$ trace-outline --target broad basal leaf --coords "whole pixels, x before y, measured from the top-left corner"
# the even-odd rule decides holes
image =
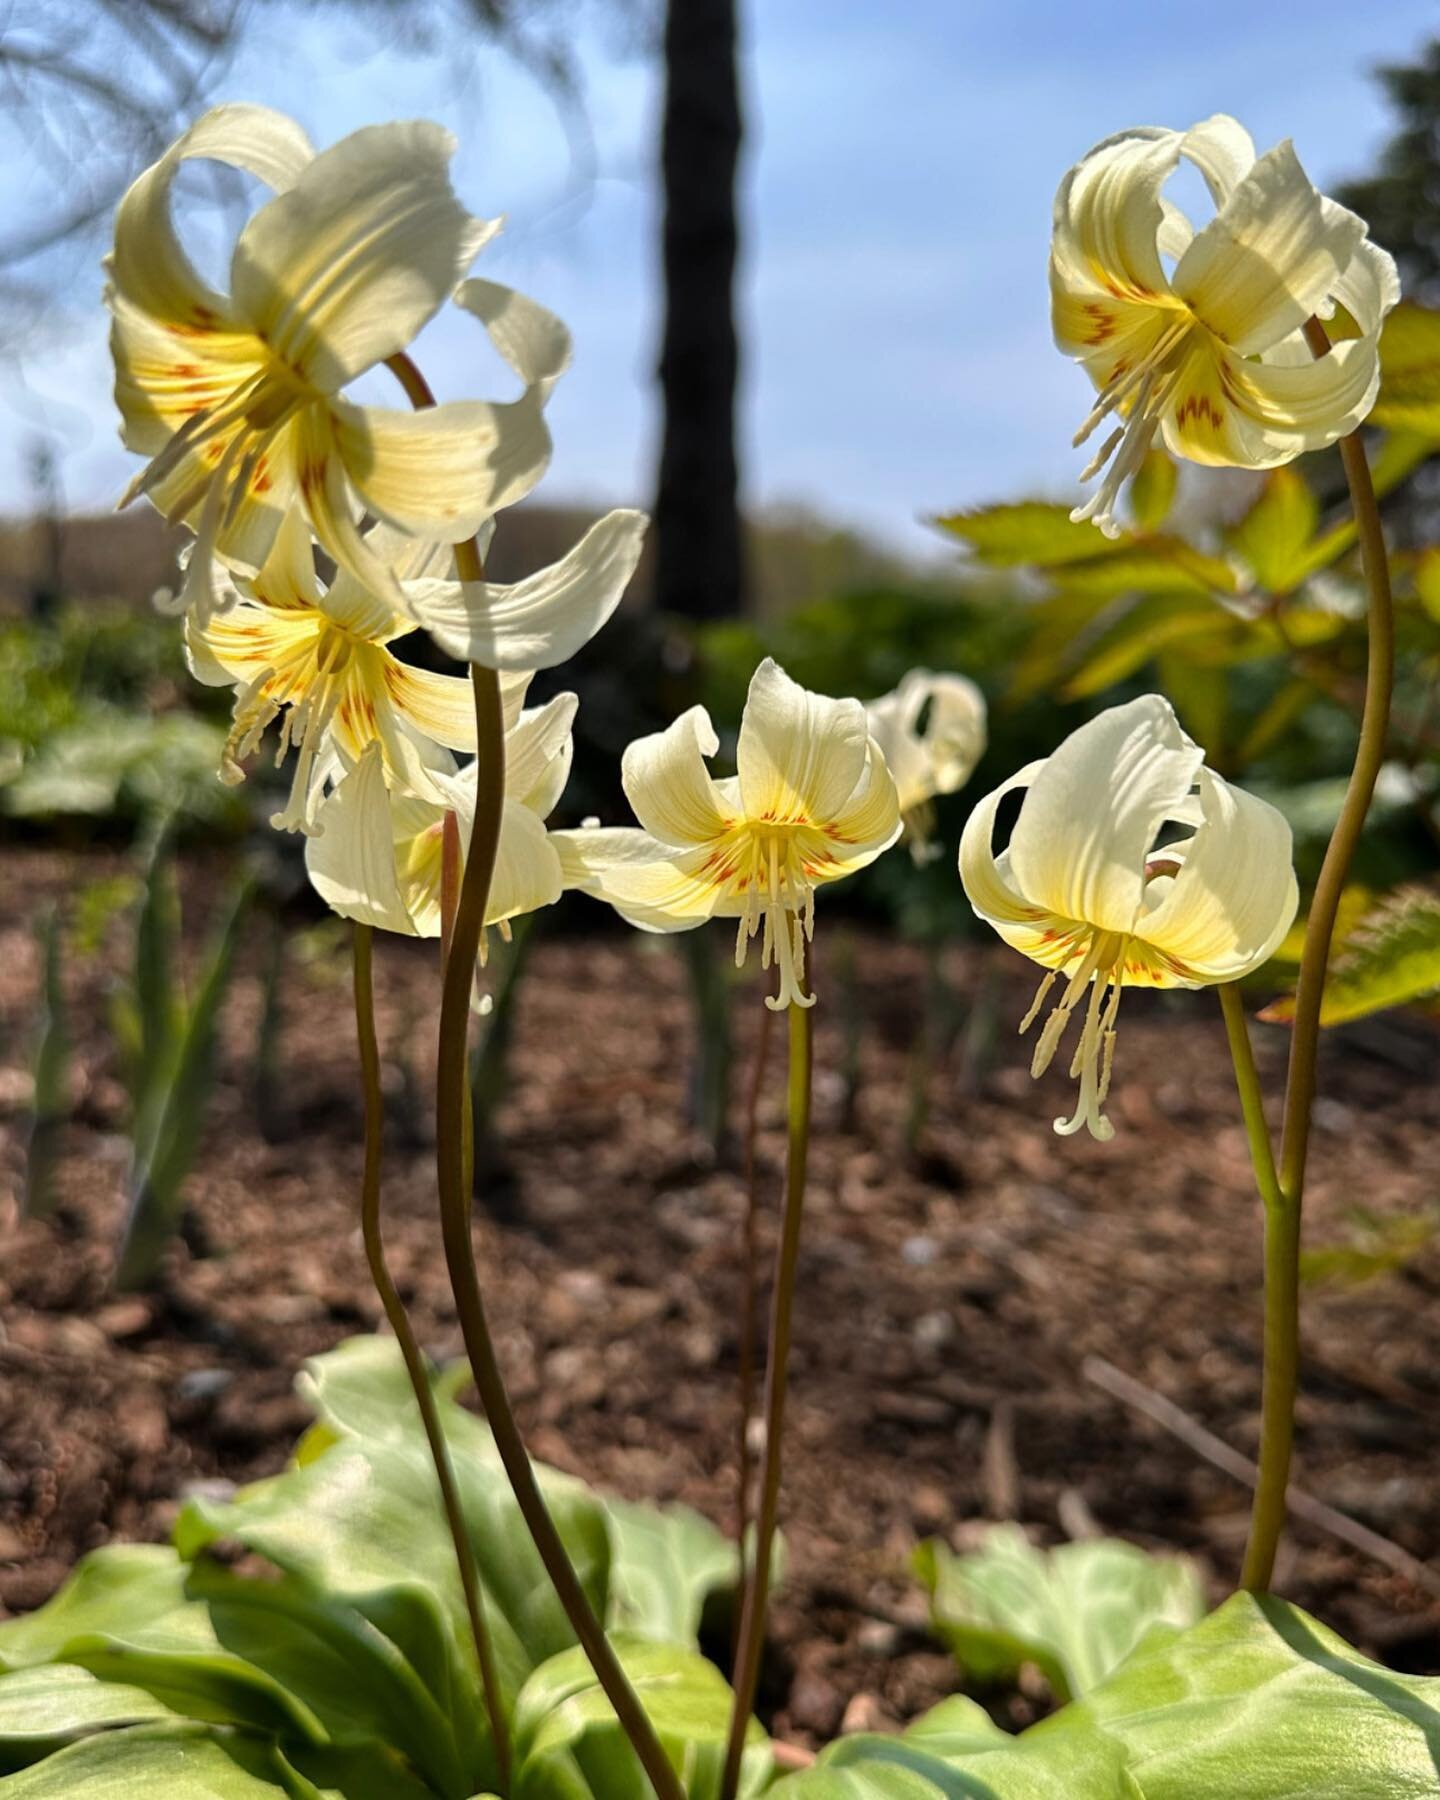
[[[543,1665],[525,1686],[515,1710],[516,1800],[651,1800],[652,1789],[584,1654],[578,1648]],[[732,1696],[714,1664],[688,1650],[617,1635],[611,1642],[690,1800],[715,1800],[722,1775]],[[773,1767],[763,1731],[752,1721],[740,1792],[747,1797],[766,1789]]]
[[[0,1675],[0,1774],[8,1774],[46,1757],[70,1743],[99,1731],[174,1717],[168,1708],[143,1689],[104,1682],[85,1668],[62,1664],[19,1669]]]
[[[148,1727],[121,1730],[85,1740],[5,1779],[5,1800],[282,1800],[340,1800],[337,1790],[321,1790],[295,1771],[271,1747],[236,1734],[209,1731],[199,1726]]]
[[[1097,1539],[1064,1545],[1049,1551],[1036,1550],[1018,1527],[998,1526],[988,1532],[982,1549],[959,1556],[934,1539],[916,1551],[916,1570],[932,1592],[932,1624],[972,1676],[984,1681],[1010,1678],[1026,1661],[1039,1667],[1062,1701],[1083,1694],[1117,1668],[1153,1627],[1183,1628],[1203,1616],[1203,1594],[1195,1569],[1180,1558],[1153,1556],[1121,1540]]]

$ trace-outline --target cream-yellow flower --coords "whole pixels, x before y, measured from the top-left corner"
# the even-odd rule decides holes
[[[935,797],[956,792],[968,781],[986,746],[987,718],[985,699],[976,684],[965,676],[916,669],[909,672],[894,691],[866,704],[870,733],[882,750],[897,790],[905,836],[917,865],[932,860],[940,849],[935,840]]]
[[[1201,464],[1269,468],[1333,442],[1365,419],[1377,394],[1379,325],[1400,294],[1394,261],[1368,240],[1366,222],[1314,189],[1287,140],[1257,159],[1252,139],[1234,119],[1218,114],[1185,132],[1147,127],[1122,132],[1095,146],[1066,176],[1056,196],[1050,268],[1054,333],[1059,347],[1084,365],[1100,394],[1074,440],[1078,446],[1112,414],[1118,421],[1081,477],[1106,472],[1094,495],[1073,513],[1114,535],[1119,488],[1138,468],[1157,431],[1171,452]],[[1199,231],[1161,192],[1183,157],[1199,169],[1218,210]],[[1301,333],[1312,314],[1329,319],[1338,304],[1349,315],[1337,343],[1316,360]]]
[[[1063,980],[1059,1001],[1041,1031],[1031,1070],[1037,1077],[1049,1066],[1076,1009],[1089,993],[1070,1073],[1081,1080],[1079,1102],[1071,1119],[1055,1122],[1062,1136],[1084,1127],[1102,1141],[1114,1135],[1103,1108],[1110,1082],[1118,1010],[1123,987],[1188,988],[1237,980],[1266,961],[1290,927],[1299,903],[1288,823],[1273,806],[1228,784],[1203,765],[1203,751],[1183,732],[1167,700],[1153,694],[1109,710],[1071,734],[1049,758],[1031,764],[978,803],[961,838],[960,872],[970,904],[1004,939],[1047,970],[1020,1030],[1029,1030],[1058,980]],[[1000,802],[1016,788],[1026,792],[1007,848],[997,856],[992,837]],[[1183,834],[1156,847],[1168,822]]]
[[[647,519],[636,511],[618,510],[602,518],[561,561],[515,585],[459,582],[429,575],[430,566],[450,557],[444,547],[417,543],[381,525],[366,535],[367,554],[399,576],[398,586],[379,594],[342,567],[328,587],[318,579],[308,527],[298,506],[285,514],[265,562],[255,577],[223,580],[224,610],[208,619],[187,618],[186,641],[191,670],[206,685],[236,687],[234,722],[221,765],[224,780],[241,780],[241,760],[257,749],[270,722],[281,717],[277,762],[296,751],[290,803],[272,821],[278,828],[312,832],[325,783],[377,741],[391,783],[434,801],[441,798],[433,773],[453,772],[452,750],[475,751],[474,696],[468,679],[425,671],[397,658],[388,646],[416,629],[418,610],[445,644],[500,671],[505,694],[521,690],[533,671],[566,660],[611,616],[639,556]],[[410,611],[396,611],[395,595]]]
[[[263,107],[231,104],[206,114],[136,180],[120,204],[107,270],[117,401],[125,444],[149,459],[125,499],[146,493],[169,520],[191,524],[197,539],[178,602],[205,617],[222,603],[212,576],[216,554],[252,575],[266,559],[284,511],[298,500],[318,540],[338,563],[375,588],[392,578],[368,556],[358,524],[365,511],[419,537],[458,543],[536,483],[549,457],[543,402],[570,354],[565,328],[533,304],[485,282],[455,291],[470,261],[499,225],[469,217],[449,185],[453,139],[440,126],[423,121],[365,127],[318,155],[295,123]],[[400,351],[453,295],[477,314],[526,384],[521,398],[506,405],[458,401],[418,412],[349,403],[341,391],[358,376]],[[219,160],[257,177],[275,192],[240,231],[232,257],[228,293],[217,292],[195,271],[174,230],[169,193],[182,164],[192,158]]]
[[[306,841],[306,869],[319,895],[341,916],[403,935],[437,938],[442,934],[443,842],[446,812],[454,813],[462,867],[473,824],[480,768],[473,760],[456,773],[439,772],[433,779],[434,798],[390,786],[380,745],[372,744],[342,778],[320,807],[321,832]],[[562,864],[544,822],[562,795],[572,760],[572,727],[578,701],[573,693],[560,694],[538,708],[521,710],[528,677],[513,680],[506,694],[506,790],[496,862],[483,925],[506,932],[510,920],[556,902],[563,890]]]
[[[667,932],[691,929],[716,916],[738,918],[736,962],[743,965],[750,940],[762,930],[762,962],[779,968],[779,991],[771,1007],[814,1004],[805,984],[805,946],[813,933],[815,889],[869,864],[895,841],[901,829],[895,787],[858,700],[829,698],[804,690],[767,658],[751,680],[737,745],[737,777],[715,781],[705,765],[719,741],[704,707],[692,707],[665,731],[632,743],[622,761],[623,786],[642,828],[596,829],[552,834],[566,866],[567,882],[606,900],[640,929]]]

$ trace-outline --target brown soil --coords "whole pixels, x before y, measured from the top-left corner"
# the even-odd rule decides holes
[[[904,1150],[927,975],[919,953],[866,935],[854,940],[862,1034],[854,1095],[848,1093],[835,945],[848,926],[822,917],[815,1140],[797,1323],[784,1516],[790,1550],[763,1710],[800,1741],[907,1717],[955,1686],[954,1666],[929,1640],[906,1558],[916,1539],[1010,1512],[1052,1539],[1088,1513],[1101,1529],[1194,1552],[1222,1594],[1238,1565],[1247,1497],[1235,1482],[1086,1381],[1085,1357],[1107,1357],[1248,1454],[1257,1439],[1259,1229],[1218,1011],[1209,995],[1126,999],[1112,1107],[1115,1141],[1057,1140],[1049,1126],[1070,1095],[1061,1075],[1033,1088],[1012,1032],[1034,985],[1022,960],[990,947],[949,952],[944,979],[995,1018],[929,1073],[930,1114],[913,1155]],[[105,1278],[124,1195],[123,1097],[104,1030],[104,955],[70,974],[78,1046],[75,1121],[65,1134],[58,1221],[17,1223],[37,966],[32,917],[78,873],[75,859],[8,850],[0,922],[0,1609],[38,1605],[83,1551],[114,1537],[163,1537],[187,1487],[277,1470],[306,1419],[291,1387],[299,1360],[379,1321],[358,1242],[359,1112],[343,938],[320,926],[300,935],[287,992],[279,1121],[258,1132],[250,1076],[259,1001],[258,955],[249,957],[227,1012],[222,1078],[193,1191],[195,1223],[159,1298],[111,1295]],[[535,1453],[629,1496],[686,1499],[725,1523],[734,1505],[737,1252],[745,1189],[735,1169],[711,1167],[681,1121],[689,1018],[678,958],[659,940],[554,937],[540,943],[522,998],[500,1177],[476,1235],[505,1365]],[[1440,1555],[1440,1241],[1380,1280],[1308,1292],[1298,1472],[1304,1484],[1422,1558]],[[1356,1205],[1389,1217],[1433,1207],[1440,1164],[1440,1031],[1408,1020],[1328,1042],[1306,1231],[1312,1246],[1346,1240]],[[377,959],[381,1031],[397,1105],[386,1176],[392,1260],[428,1348],[443,1358],[459,1351],[438,1249],[424,1121],[437,982],[427,948],[388,940]],[[1277,1576],[1282,1590],[1392,1665],[1440,1670],[1440,1607],[1405,1581],[1308,1528],[1293,1535]],[[768,1246],[783,1161],[782,1091],[772,1079],[761,1109],[760,1153]],[[1283,1031],[1259,1028],[1261,1071],[1274,1091],[1286,1051]],[[737,1008],[747,1056],[760,1010],[753,985]],[[1034,1703],[1018,1693],[1001,1710],[1019,1725]]]

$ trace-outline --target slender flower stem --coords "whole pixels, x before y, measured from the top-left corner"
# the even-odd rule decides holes
[[[372,1280],[398,1344],[423,1423],[457,1563],[489,1717],[501,1788],[509,1792],[512,1762],[507,1713],[490,1635],[485,1621],[483,1595],[447,1443],[425,1361],[405,1307],[388,1267],[381,1227],[381,1170],[383,1135],[383,1101],[373,999],[373,928],[356,922],[353,929],[354,998],[364,1098],[365,1162],[362,1196],[362,1235]]]
[[[1386,753],[1395,663],[1394,624],[1387,555],[1374,488],[1362,440],[1358,432],[1341,439],[1339,446],[1354,511],[1368,596],[1368,664],[1359,742],[1342,809],[1326,852],[1310,908],[1298,977],[1279,1164],[1276,1199],[1266,1199],[1266,1293],[1265,1366],[1260,1476],[1242,1577],[1246,1589],[1268,1589],[1283,1525],[1292,1445],[1298,1345],[1298,1274],[1300,1230],[1317,1065],[1321,1008],[1339,905]],[[1308,344],[1318,358],[1331,348],[1324,326],[1312,319],[1304,329]]]
[[[470,1228],[471,1185],[467,1171],[468,1045],[471,989],[499,843],[505,788],[505,732],[499,680],[496,672],[472,663],[480,780],[442,987],[437,1070],[437,1167],[442,1236],[448,1273],[467,1354],[480,1401],[518,1505],[565,1613],[659,1800],[686,1800],[681,1784],[592,1607],[542,1496],[506,1389],[490,1332],[478,1277]],[[414,363],[402,353],[387,362],[417,409],[435,404],[433,395]],[[456,572],[465,581],[483,581],[484,567],[477,540],[455,545]]]
[[[1298,1266],[1300,1210],[1280,1185],[1239,985],[1229,982],[1218,988],[1256,1182],[1265,1210],[1264,1252],[1265,1282],[1262,1417],[1259,1469],[1242,1580],[1243,1587],[1263,1590],[1272,1576],[1275,1551],[1284,1525],[1299,1368],[1299,1295]]]
[[[807,1174],[811,1105],[813,1046],[812,1007],[789,1006],[788,1151],[785,1206],[775,1274],[767,1374],[766,1435],[753,1559],[742,1613],[729,1737],[720,1800],[735,1800],[748,1726],[756,1695],[765,1636],[771,1564],[777,1525],[793,1305]]]
[[[739,1584],[743,1590],[746,1568],[745,1546],[750,1524],[750,1491],[753,1471],[750,1447],[750,1427],[754,1412],[755,1348],[758,1307],[758,1183],[757,1150],[759,1104],[767,1069],[775,1012],[763,1004],[747,1097],[743,1156],[746,1202],[742,1240],[741,1313],[739,1355],[738,1479],[736,1514]],[[740,1620],[737,1608],[736,1625],[737,1643]]]

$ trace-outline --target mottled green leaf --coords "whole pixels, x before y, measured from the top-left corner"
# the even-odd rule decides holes
[[[959,1556],[934,1539],[916,1552],[916,1568],[932,1597],[932,1623],[970,1675],[981,1680],[1009,1679],[1027,1662],[1038,1666],[1062,1701],[1085,1693],[1120,1665],[1153,1627],[1184,1628],[1203,1615],[1203,1593],[1194,1566],[1178,1558],[1154,1556],[1121,1540],[1095,1539],[1038,1551],[1018,1527],[998,1526],[988,1531],[981,1549]]]

